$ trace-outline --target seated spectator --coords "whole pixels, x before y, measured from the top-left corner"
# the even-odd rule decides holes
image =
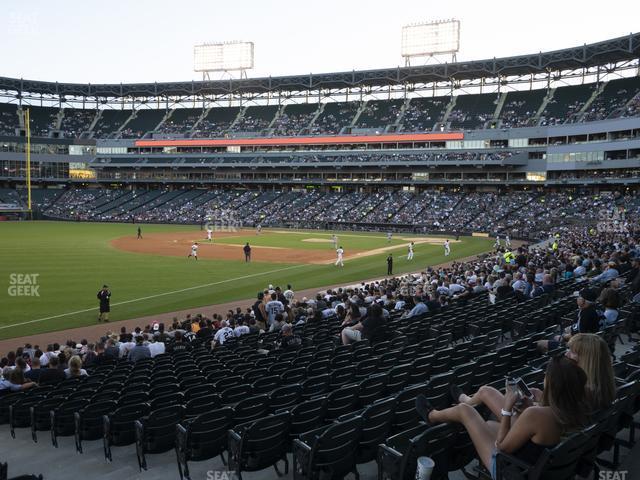
[[[62,381],[66,378],[65,374],[63,370],[59,368],[59,362],[58,357],[55,356],[50,358],[48,368],[44,368],[40,374],[40,384],[56,384]]]
[[[618,277],[619,273],[616,267],[616,262],[609,262],[605,270],[597,276],[593,277],[593,281],[600,282],[606,282],[613,279]]]
[[[2,379],[0,379],[0,396],[10,393],[29,389],[37,385],[37,383],[25,380],[22,370],[18,368],[5,367],[2,372]]]
[[[221,327],[216,333],[213,340],[212,347],[213,348],[224,345],[225,342],[230,339],[235,337],[233,329],[231,328],[226,320],[221,321]]]
[[[169,352],[190,351],[192,346],[184,340],[183,334],[181,330],[176,330],[174,336],[174,341],[169,348]]]
[[[500,422],[484,420],[478,410],[466,403],[461,403],[443,410],[435,410],[426,397],[421,394],[416,400],[416,408],[420,416],[430,424],[445,422],[460,422],[467,430],[482,463],[491,472],[492,478],[496,478],[496,465],[495,460],[497,451],[508,453],[528,464],[535,464],[544,451],[557,445],[568,433],[581,429],[587,424],[588,412],[586,389],[587,378],[585,372],[569,359],[563,356],[553,358],[548,365],[545,378],[545,388],[539,405],[530,406],[524,409],[516,422],[511,422],[518,396],[516,389],[508,385],[504,401],[496,415]]]
[[[104,352],[104,356],[106,360],[112,360],[110,361],[117,360],[119,357],[119,348],[116,344],[116,341],[112,338],[107,341],[107,346]]]
[[[148,346],[150,352],[151,358],[153,358],[160,354],[164,354],[166,350],[165,343],[159,340],[152,336]]]
[[[298,349],[301,346],[302,342],[301,338],[298,336],[293,334],[293,327],[289,324],[284,324],[280,331],[280,337],[277,343],[277,349],[286,351]]]
[[[25,379],[38,383],[40,382],[40,375],[42,371],[39,358],[34,357],[31,364],[31,369],[27,372],[24,373]]]
[[[616,394],[616,387],[611,354],[607,343],[599,336],[595,334],[582,333],[573,336],[568,343],[567,357],[576,362],[585,372],[587,376],[586,390],[588,399],[593,412],[608,408],[614,401]]]
[[[83,365],[86,367],[97,365],[97,355],[94,344],[87,344],[86,351],[83,357]]]
[[[234,329],[234,335],[237,337],[250,333],[250,328],[246,325],[245,324],[244,316],[243,316],[238,319],[237,324],[237,325]]]
[[[382,338],[385,333],[386,322],[382,313],[382,307],[378,304],[374,304],[369,307],[367,316],[355,325],[351,327],[345,327],[341,333],[342,345],[346,345],[366,339],[372,344]]]
[[[603,326],[608,326],[613,324],[617,321],[619,314],[618,310],[620,303],[620,297],[617,288],[616,281],[612,281],[610,287],[603,289],[597,301],[604,307],[603,317],[604,315]]]
[[[276,314],[273,320],[269,329],[269,332],[276,332],[280,331],[280,330],[285,323],[284,317],[282,313],[277,313],[279,314]]]
[[[129,352],[127,357],[129,361],[134,363],[139,360],[147,358],[151,358],[151,352],[148,346],[144,344],[144,336],[140,335],[136,337],[136,344]]]
[[[213,330],[211,322],[211,320],[207,319],[202,319],[200,322],[200,328],[196,335],[196,338],[205,339],[209,339],[213,334]]]
[[[569,341],[572,335],[580,333],[596,333],[600,329],[599,324],[600,318],[595,305],[597,299],[597,295],[595,291],[589,288],[585,288],[580,291],[576,301],[578,306],[577,321],[571,326],[566,328],[563,336],[557,336],[551,340],[542,340],[537,343],[538,349],[543,352],[554,350],[559,347],[562,341]]]
[[[85,376],[89,376],[86,370],[82,368],[82,361],[80,357],[75,355],[70,358],[69,363],[69,367],[63,371],[66,377],[67,378],[80,377]]]
[[[424,302],[422,296],[418,295],[414,297],[415,306],[407,313],[402,318],[409,318],[418,316],[423,314],[428,313],[429,309]]]

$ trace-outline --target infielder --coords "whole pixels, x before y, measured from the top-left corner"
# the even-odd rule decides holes
[[[390,243],[391,243],[392,239],[392,234],[393,233],[389,232],[387,234],[387,242]]]
[[[414,242],[411,242],[408,247],[408,251],[407,260],[412,260],[414,257]]]
[[[213,229],[210,225],[208,226],[207,227],[207,240],[210,242],[212,242]]]
[[[444,254],[445,256],[449,256],[451,251],[450,246],[449,240],[447,238],[444,243]]]
[[[197,252],[199,247],[197,242],[195,242],[191,247],[191,252],[188,256],[188,258],[192,257],[196,260],[198,259],[197,256]]]
[[[335,265],[338,266],[338,265],[342,267],[344,266],[343,260],[343,256],[344,252],[343,248],[340,246],[336,251],[337,257],[337,261],[336,259]]]
[[[500,239],[499,235],[496,235],[494,246],[495,249],[499,249],[501,245],[500,243]]]
[[[505,245],[509,250],[511,247],[511,242],[508,234],[507,236],[506,234],[505,239]]]
[[[331,237],[334,249],[337,249],[338,247],[338,238],[334,233]]]
[[[261,233],[262,228],[261,224],[258,224],[256,227],[256,235],[260,235]]]

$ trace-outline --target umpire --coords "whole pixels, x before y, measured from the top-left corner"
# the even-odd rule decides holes
[[[387,263],[387,275],[393,275],[393,258],[391,252],[386,259]]]
[[[251,258],[251,248],[248,242],[247,242],[243,249],[245,257],[245,262],[250,262]]]
[[[98,318],[98,322],[104,321],[105,322],[109,322],[110,302],[111,293],[107,285],[103,285],[102,289],[97,293],[97,298],[100,303],[100,313]]]

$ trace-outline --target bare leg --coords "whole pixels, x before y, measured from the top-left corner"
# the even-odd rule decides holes
[[[502,407],[504,406],[504,396],[501,392],[494,388],[489,386],[482,386],[473,396],[461,395],[459,402],[469,405],[477,405],[482,404],[489,408],[494,415],[499,418],[501,414]]]
[[[497,430],[494,422],[485,422],[477,411],[472,407],[463,403],[441,411],[435,410],[431,411],[429,415],[429,421],[434,423],[449,422],[455,422],[463,424],[469,435],[473,443],[479,458],[487,469],[491,470],[492,456],[497,435]]]

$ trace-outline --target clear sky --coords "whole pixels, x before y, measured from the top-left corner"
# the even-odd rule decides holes
[[[640,0],[595,2],[570,0],[491,1],[463,0],[440,2],[429,0],[319,0],[239,0],[228,2],[209,0],[58,0],[37,0],[10,2],[5,0],[0,8],[0,76],[56,81],[101,83],[115,82],[177,81],[201,78],[193,70],[193,45],[205,42],[237,40],[253,41],[255,45],[255,67],[248,76],[286,75],[392,67],[403,64],[400,54],[400,28],[408,23],[454,18],[461,20],[461,44],[458,61],[531,53],[574,46],[612,38],[640,30]]]

